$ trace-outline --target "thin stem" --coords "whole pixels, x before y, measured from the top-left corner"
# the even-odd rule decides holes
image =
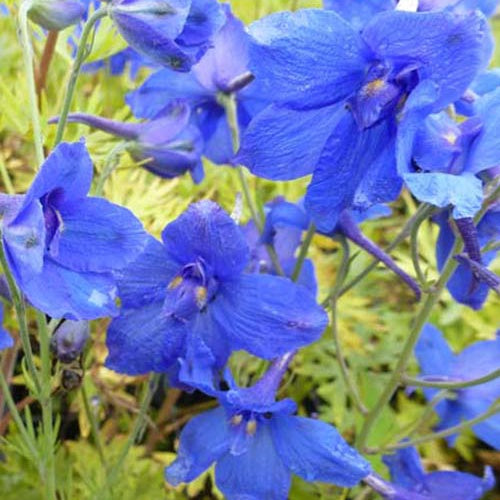
[[[94,411],[92,410],[87,392],[85,385],[85,383],[82,383],[81,388],[81,393],[85,412],[90,424],[91,431],[95,446],[96,446],[101,464],[106,472],[108,467],[104,453],[99,431],[99,425]]]
[[[104,188],[105,182],[116,168],[118,164],[121,153],[127,149],[129,143],[121,142],[114,147],[108,155],[103,169],[98,178],[95,190],[94,195],[98,197],[102,196]]]
[[[427,321],[433,308],[437,302],[445,286],[458,264],[453,256],[461,251],[463,243],[457,238],[453,247],[449,255],[441,275],[432,292],[428,295],[417,316],[412,327],[408,338],[399,357],[398,362],[386,386],[375,405],[368,414],[356,442],[358,449],[364,450],[369,434],[385,406],[390,400],[399,386],[404,372],[408,364],[414,348],[423,327]]]
[[[442,389],[461,389],[480,385],[500,377],[500,368],[490,373],[479,378],[473,379],[467,381],[459,382],[436,381],[426,380],[404,376],[402,378],[402,382],[408,386],[423,387]]]
[[[44,313],[38,311],[36,313],[40,342],[41,374],[42,388],[40,402],[42,409],[43,433],[43,437],[45,441],[45,448],[44,452],[45,466],[44,477],[46,489],[46,498],[52,500],[56,500],[55,456],[55,441],[53,421],[51,375],[50,344],[50,338]]]
[[[0,151],[0,173],[6,192],[11,195],[15,194],[15,190],[9,173],[2,153]]]
[[[411,230],[410,241],[411,255],[414,269],[416,273],[419,283],[423,286],[426,282],[426,278],[421,268],[420,264],[418,246],[418,234],[420,227],[424,220],[425,219],[420,219],[416,221]]]
[[[350,256],[349,251],[349,246],[345,238],[341,238],[342,250],[342,261],[337,275],[336,282],[332,290],[330,302],[331,306],[331,316],[332,332],[336,351],[336,355],[340,368],[342,377],[350,393],[353,402],[360,413],[364,415],[368,413],[368,411],[361,399],[357,386],[350,374],[343,352],[339,336],[337,317],[337,310],[338,292],[348,272]]]
[[[107,7],[103,7],[103,8],[96,10],[88,19],[84,26],[79,43],[77,53],[75,57],[69,81],[64,98],[63,104],[58,124],[54,146],[58,144],[62,141],[67,120],[78,76],[84,61],[87,57],[90,51],[87,42],[94,26],[99,20],[107,15]]]
[[[42,164],[44,160],[43,139],[37,99],[37,93],[34,72],[33,51],[29,35],[28,22],[28,12],[31,6],[31,0],[23,1],[19,10],[19,31],[20,39],[23,51],[23,57],[28,87],[28,94],[33,130],[34,143],[38,167]]]
[[[150,403],[160,379],[160,375],[155,374],[148,379],[143,397],[141,403],[138,416],[135,421],[133,429],[121,451],[117,461],[112,467],[107,478],[107,485],[110,490],[111,491],[118,478],[119,473],[130,450],[137,440],[139,440],[145,428],[146,416]]]
[[[425,202],[424,204],[420,205],[415,213],[406,223],[401,231],[385,250],[386,253],[390,252],[407,238],[411,234],[411,230],[414,224],[418,224],[430,216],[434,212],[435,208]],[[366,267],[363,271],[346,284],[340,291],[339,296],[342,296],[364,279],[378,264],[378,260],[374,259],[372,263]]]
[[[16,405],[12,397],[8,383],[2,370],[0,370],[0,386],[9,410],[10,414],[14,421],[19,432],[24,441],[26,446],[29,450],[32,457],[34,457],[38,462],[39,458],[38,451],[35,444],[31,438],[30,434],[28,433],[20,415]]]
[[[316,231],[316,226],[312,221],[309,226],[304,239],[300,248],[299,254],[293,270],[292,277],[292,281],[296,281],[299,279],[303,264],[307,256],[309,248],[313,238]]]
[[[19,335],[23,348],[27,363],[28,369],[34,385],[33,389],[38,397],[41,392],[41,386],[38,371],[35,365],[33,353],[31,346],[27,321],[26,316],[26,310],[24,300],[16,284],[7,261],[2,238],[0,245],[0,263],[7,281],[11,294],[19,326]]]
[[[417,445],[437,439],[448,437],[461,431],[484,421],[500,412],[500,404],[495,404],[485,412],[472,419],[464,421],[462,423],[438,432],[425,435],[410,441],[406,441],[380,449],[374,450],[370,450],[370,452],[382,452],[393,451]]]

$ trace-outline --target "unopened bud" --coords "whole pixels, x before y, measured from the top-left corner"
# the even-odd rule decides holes
[[[45,29],[53,31],[59,31],[79,22],[86,10],[83,4],[76,0],[39,0],[33,2],[29,9],[28,14],[30,20],[39,25]]]
[[[76,321],[66,320],[62,325],[58,327],[53,336],[51,342],[51,346],[52,350],[59,360],[64,363],[70,363],[76,359],[82,352],[89,337],[89,325],[87,321]]]

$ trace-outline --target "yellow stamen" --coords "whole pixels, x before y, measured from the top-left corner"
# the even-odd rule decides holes
[[[237,426],[242,423],[243,417],[241,414],[236,414],[238,415],[234,415],[230,420],[231,424],[235,426]]]
[[[196,300],[198,307],[202,308],[206,304],[207,298],[207,288],[206,288],[202,286],[198,286],[195,290],[195,294]]]
[[[373,80],[365,85],[363,88],[364,93],[365,93],[370,96],[372,96],[382,89],[385,85],[385,81],[383,79],[379,78],[374,80]]]
[[[458,138],[457,134],[452,131],[450,131],[443,135],[444,138],[449,144],[454,145],[456,142]]]
[[[168,288],[169,289],[174,289],[181,285],[182,281],[183,283],[183,279],[181,276],[177,276],[169,283]]]
[[[257,421],[255,420],[249,420],[246,426],[246,433],[251,436],[255,435],[257,428]]]

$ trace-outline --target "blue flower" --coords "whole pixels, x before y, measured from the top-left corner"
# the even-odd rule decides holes
[[[3,328],[4,310],[3,304],[1,302],[0,305],[0,351],[9,348],[13,346],[14,344],[13,340],[9,333]]]
[[[86,9],[85,5],[81,2],[77,0],[36,0],[31,3],[28,11],[28,15],[31,20],[42,27],[48,30],[54,30],[59,31],[79,22],[84,16]]]
[[[58,326],[51,338],[51,348],[57,358],[64,363],[69,363],[75,360],[82,352],[90,336],[88,321],[77,321],[67,320]]]
[[[213,39],[213,45],[190,73],[175,73],[169,70],[163,70],[154,74],[138,89],[128,94],[127,101],[135,116],[143,118],[152,118],[162,114],[176,100],[181,99],[189,104],[193,110],[193,119],[202,132],[205,143],[204,154],[213,162],[219,164],[227,163],[234,155],[231,137],[224,108],[220,101],[220,96],[233,92],[237,99],[239,124],[241,129],[245,128],[252,116],[266,105],[265,97],[254,83],[245,85],[252,81],[247,69],[249,37],[240,21],[233,16],[228,5],[223,5],[227,21]]]
[[[130,262],[144,247],[146,234],[140,222],[126,209],[102,199],[87,196],[92,180],[92,162],[82,142],[73,144],[61,143],[46,159],[26,195],[0,195],[0,211],[3,215],[2,226],[3,242],[10,268],[19,287],[31,304],[52,317],[74,319],[91,319],[116,314],[116,286],[112,272]]]
[[[304,203],[320,230],[327,232],[334,228],[343,209],[350,208],[366,208],[373,204],[392,200],[397,197],[401,184],[395,163],[396,120],[406,102],[426,103],[431,112],[436,112],[460,98],[480,70],[484,68],[491,50],[491,35],[486,19],[478,13],[459,14],[449,11],[422,13],[391,11],[379,13],[359,32],[332,11],[311,9],[290,13],[273,14],[251,25],[250,68],[263,92],[274,95],[274,104],[266,108],[253,119],[245,132],[237,159],[258,176],[276,180],[291,179],[314,173]]]
[[[490,287],[478,274],[473,272],[470,265],[462,261],[447,283],[447,287],[454,299],[458,302],[474,309],[480,309],[485,303]],[[476,234],[471,235],[472,242],[469,246],[483,248],[496,243],[500,240],[500,206],[493,205],[485,214],[477,226]],[[446,209],[432,219],[441,227],[436,248],[436,254],[438,269],[442,270],[455,242],[455,236],[449,221],[450,212]],[[498,248],[493,248],[480,254],[479,258],[473,255],[473,262],[485,267],[493,261],[498,252]]]
[[[397,500],[480,500],[486,492],[492,489],[496,483],[491,467],[486,467],[483,479],[471,474],[455,471],[438,471],[427,473],[423,469],[418,452],[414,447],[408,447],[392,455],[383,456],[384,463],[388,466],[393,484],[385,481],[374,474],[370,475],[365,481],[386,499]]]
[[[354,486],[371,471],[370,465],[361,455],[347,444],[334,427],[318,420],[293,415],[297,409],[295,403],[289,399],[275,402],[275,395],[289,357],[276,361],[267,373],[251,388],[239,388],[232,384],[230,391],[217,393],[221,407],[196,416],[182,430],[177,458],[165,471],[166,480],[173,485],[192,481],[215,462],[215,479],[217,486],[228,500],[246,499],[251,500],[284,500],[288,498],[292,473],[308,481],[320,481],[347,487]]]
[[[90,115],[79,113],[70,114],[67,118],[69,122],[83,123],[128,140],[127,149],[135,161],[140,162],[145,169],[163,178],[173,178],[189,172],[195,182],[201,182],[204,176],[201,158],[203,143],[199,130],[189,123],[190,111],[186,105],[179,103],[170,108],[168,113],[160,118],[142,123],[123,123]]]
[[[216,0],[170,0],[166,1],[152,0],[112,0],[109,10],[112,18],[116,24],[119,32],[134,49],[158,63],[178,71],[186,72],[199,60],[212,44],[212,38],[221,27],[224,22],[224,15],[220,6]]]
[[[424,378],[436,380],[464,381],[480,378],[498,369],[500,356],[500,338],[498,334],[495,340],[479,341],[467,347],[460,353],[456,355],[452,352],[440,331],[430,325],[426,325],[416,346],[415,353],[420,366],[421,374]],[[439,431],[458,424],[463,420],[471,419],[488,410],[498,397],[500,393],[500,378],[483,384],[454,391],[455,397],[439,402],[435,408],[440,418]],[[496,449],[500,449],[500,413],[472,427],[475,435]],[[433,398],[438,389],[423,389],[427,399]],[[450,437],[449,441],[452,445],[456,436]]]
[[[455,122],[446,112],[425,116],[408,106],[408,116],[401,124],[398,152],[398,168],[412,194],[421,201],[427,202],[441,208],[451,205],[453,209],[453,217],[457,219],[473,217],[480,210],[483,199],[483,184],[479,176],[485,171],[500,165],[500,138],[497,132],[500,125],[500,88],[484,95],[475,102],[475,115],[460,123]]]
[[[310,343],[320,336],[328,322],[327,315],[307,289],[283,277],[243,273],[249,261],[249,250],[241,230],[226,212],[213,202],[203,201],[192,205],[178,219],[167,225],[162,234],[163,244],[152,238],[139,258],[120,274],[119,285],[122,308],[120,316],[112,321],[108,331],[107,342],[109,353],[107,366],[117,371],[130,374],[144,373],[150,371],[164,372],[177,363],[179,358],[196,368],[202,365],[217,369],[224,365],[231,351],[241,349],[266,359],[270,359],[296,348]]]

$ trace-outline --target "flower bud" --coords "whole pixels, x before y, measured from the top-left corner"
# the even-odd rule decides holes
[[[53,31],[58,31],[77,23],[83,16],[86,10],[83,4],[76,0],[38,0],[33,2],[28,12],[29,19],[45,29]]]
[[[89,337],[89,323],[86,321],[78,321],[66,320],[58,327],[53,336],[51,342],[51,346],[52,350],[59,360],[64,363],[70,363],[76,359],[82,352]]]

